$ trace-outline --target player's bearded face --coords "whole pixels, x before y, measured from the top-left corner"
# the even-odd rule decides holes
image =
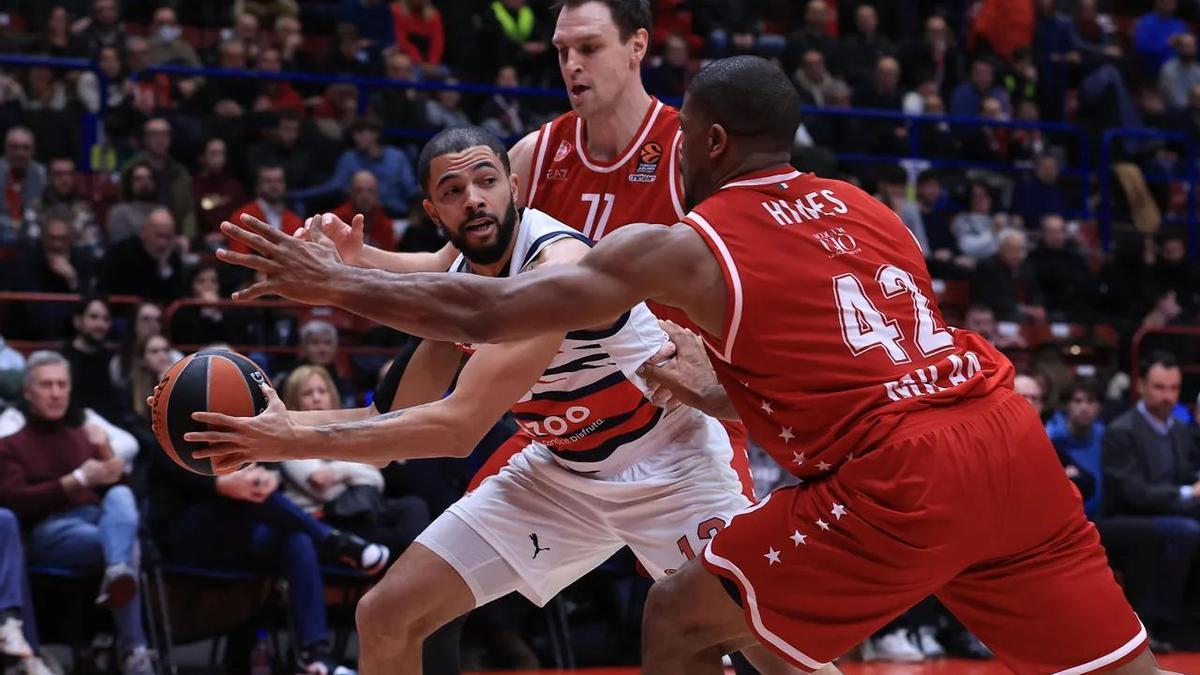
[[[510,198],[502,216],[485,209],[467,209],[464,220],[456,227],[445,228],[449,239],[467,259],[476,264],[486,265],[498,262],[505,254],[511,241],[517,220],[517,212],[513,202]],[[474,232],[493,227],[494,235],[481,242],[475,237]]]

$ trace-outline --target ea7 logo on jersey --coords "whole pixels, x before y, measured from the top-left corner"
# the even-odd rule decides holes
[[[568,169],[562,168],[557,169],[548,169],[546,173],[546,180],[551,181],[563,181],[567,180],[568,174]]]
[[[843,255],[860,253],[861,249],[852,235],[848,234],[843,227],[836,227],[812,235],[828,254],[829,259]]]

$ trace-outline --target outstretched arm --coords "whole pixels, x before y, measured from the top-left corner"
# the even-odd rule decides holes
[[[466,342],[497,342],[612,323],[626,310],[646,298],[683,309],[702,329],[714,334],[722,333],[726,302],[723,271],[699,234],[687,226],[629,225],[607,237],[575,265],[549,266],[513,277],[496,279],[464,274],[393,274],[341,265],[328,247],[287,237],[251,218],[243,220],[249,230],[223,224],[226,235],[242,240],[261,255],[244,255],[222,250],[222,260],[265,272],[267,279],[234,296],[241,300],[272,293],[310,304],[331,304],[407,333],[436,340]]]
[[[209,431],[188,433],[187,440],[211,444],[193,456],[215,458],[214,467],[219,473],[232,472],[247,462],[318,458],[379,464],[394,460],[468,455],[497,419],[527,392],[553,358],[562,340],[562,335],[552,333],[501,345],[485,345],[467,362],[454,392],[444,399],[363,420],[305,428],[291,423],[277,396],[267,387],[268,409],[257,417],[243,418],[204,412],[193,414],[194,419],[208,424]]]

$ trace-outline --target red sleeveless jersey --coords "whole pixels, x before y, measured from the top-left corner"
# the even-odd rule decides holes
[[[586,148],[586,123],[573,110],[541,126],[536,143],[526,204],[548,214],[596,241],[622,226],[633,223],[675,224],[684,215],[682,186],[677,152],[680,136],[677,110],[653,98],[641,125],[630,144],[611,162],[602,162],[589,157]]]
[[[1013,365],[978,334],[948,327],[940,315],[919,243],[891,210],[853,185],[783,168],[744,176],[719,188],[683,220],[703,237],[724,270],[729,303],[722,336],[704,335],[715,368],[751,436],[795,476],[812,477],[836,467],[848,454],[868,452],[883,442],[953,416],[956,401],[983,396],[1000,387],[1012,387]]]

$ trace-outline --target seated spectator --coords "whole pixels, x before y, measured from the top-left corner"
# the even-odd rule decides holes
[[[321,564],[340,562],[374,575],[381,571],[388,561],[389,549],[334,529],[306,513],[281,492],[279,474],[258,465],[218,477],[190,473],[172,462],[163,451],[151,452],[149,525],[166,561],[218,569],[253,570],[282,577],[288,584],[301,672],[316,675],[335,672],[330,659],[331,642],[327,624]]]
[[[514,64],[521,74],[536,80],[547,67],[547,56],[550,51],[550,35],[552,31],[538,10],[527,0],[493,0],[480,15],[485,44],[491,44],[493,49],[490,64]],[[495,71],[483,70],[484,77],[491,79]]]
[[[1014,379],[1013,386],[1013,391],[1027,400],[1040,417],[1044,416],[1046,407],[1046,403],[1043,386],[1036,378],[1025,374],[1017,374]]]
[[[301,95],[295,90],[290,82],[284,81],[271,81],[263,83],[260,93],[254,104],[254,111],[260,113],[268,110],[277,114],[287,111],[299,114],[303,114],[305,104]],[[270,47],[261,50],[255,64],[257,70],[268,72],[281,72],[283,68],[282,53],[277,49]]]
[[[55,157],[48,161],[48,181],[41,199],[42,214],[38,220],[44,223],[46,210],[58,207],[68,210],[70,217],[69,221],[75,232],[75,243],[94,250],[99,249],[102,243],[102,236],[97,218],[91,203],[78,192],[78,174],[74,160],[68,157]]]
[[[1194,463],[1195,451],[1190,431],[1171,414],[1179,400],[1182,372],[1174,356],[1165,352],[1154,352],[1142,361],[1139,400],[1135,406],[1110,422],[1101,444],[1106,498],[1116,516],[1154,516],[1154,530],[1161,534],[1174,554],[1160,557],[1155,573],[1161,590],[1154,616],[1168,631],[1185,621],[1184,605],[1185,589],[1194,569],[1200,544],[1200,476]]]
[[[1077,242],[1068,235],[1066,223],[1060,215],[1051,213],[1042,217],[1040,242],[1029,257],[1045,299],[1046,310],[1052,318],[1078,321],[1089,320],[1096,301],[1095,292],[1098,283],[1085,256]]]
[[[1011,324],[1007,325],[1002,331],[997,321],[993,310],[985,305],[973,304],[966,310],[963,327],[982,336],[999,349],[1023,349],[1028,346],[1021,331]]]
[[[520,97],[509,94],[495,93],[483,104],[480,114],[481,126],[502,139],[525,134],[527,126],[522,110]],[[517,72],[513,66],[502,66],[497,73],[495,84],[498,87],[512,88],[518,86]]]
[[[429,523],[428,506],[418,497],[383,498],[384,478],[379,469],[371,465],[352,462],[321,460],[282,461],[280,468],[285,480],[287,496],[311,515],[322,514],[327,523],[342,530],[387,545],[393,557],[398,557]],[[338,392],[327,370],[318,366],[300,366],[290,374],[282,386],[282,399],[289,411],[327,411],[340,410]]]
[[[379,119],[388,121],[389,126],[401,128],[420,128],[425,126],[425,112],[426,98],[422,92],[412,88],[381,87],[373,91],[370,98],[370,111]],[[392,80],[415,81],[420,79],[411,56],[396,47],[385,52],[385,77]],[[397,3],[394,7],[403,3]]]
[[[1187,106],[1189,93],[1193,87],[1200,84],[1200,65],[1197,61],[1196,37],[1189,33],[1181,33],[1171,38],[1175,55],[1165,63],[1159,73],[1158,86],[1168,105],[1175,110],[1182,110]]]
[[[301,217],[286,207],[284,201],[286,186],[284,170],[280,165],[262,165],[257,168],[257,175],[255,187],[257,199],[242,206],[230,216],[230,222],[240,226],[242,214],[248,214],[273,227],[290,234],[303,225]],[[239,241],[233,241],[229,247],[240,252],[249,252],[249,247]]]
[[[72,318],[76,336],[59,350],[69,363],[75,384],[71,391],[71,404],[78,409],[91,408],[106,419],[121,422],[129,412],[109,375],[109,365],[115,354],[108,346],[107,339],[111,326],[111,313],[106,299],[102,296],[86,296],[77,304]]]
[[[1157,76],[1163,64],[1172,57],[1171,39],[1178,34],[1186,33],[1188,29],[1186,24],[1175,16],[1177,5],[1177,0],[1154,0],[1152,11],[1140,17],[1135,24],[1132,37],[1134,50],[1139,58],[1143,72],[1153,77]]]
[[[38,157],[44,160],[49,157],[76,153],[82,144],[78,117],[81,111],[79,105],[71,96],[65,80],[48,67],[36,66],[29,69],[26,77],[27,82],[21,103],[23,111],[22,122],[38,140]]]
[[[71,372],[62,356],[52,352],[35,352],[30,358],[23,387],[29,414],[28,424],[17,433],[0,440],[0,502],[14,511],[30,529],[29,556],[31,563],[103,571],[103,578],[95,604],[112,610],[125,675],[156,673],[153,655],[146,648],[138,590],[137,530],[139,517],[133,493],[123,482],[126,462],[112,453],[103,435],[70,426],[64,421],[71,397]]]
[[[1013,135],[1013,128],[1006,126],[986,124],[973,126],[963,134],[962,151],[965,157],[982,162],[1007,163],[1011,158]],[[984,98],[975,116],[1000,122],[1008,122],[1009,116],[1000,100],[990,96]]]
[[[643,69],[643,81],[647,90],[656,95],[682,97],[694,73],[689,53],[689,47],[687,42],[681,35],[673,34],[667,37],[663,46],[663,52],[659,60]],[[503,138],[506,134],[497,134]]]
[[[202,64],[193,47],[182,38],[182,28],[173,7],[166,6],[155,9],[151,31],[151,36],[148,41],[147,64],[151,66],[167,65],[182,65],[199,68]]]
[[[350,183],[349,199],[332,212],[347,224],[358,214],[364,215],[364,242],[386,251],[395,250],[396,240],[395,220],[387,215],[379,199],[379,183],[373,174],[366,170],[356,172]]]
[[[410,161],[404,152],[394,147],[381,145],[380,140],[382,125],[379,119],[368,115],[356,120],[349,133],[355,146],[342,154],[332,176],[323,183],[307,189],[293,192],[288,195],[291,200],[307,200],[334,194],[345,194],[354,173],[364,170],[371,172],[379,180],[381,202],[390,215],[399,216],[407,212],[410,199],[417,193],[416,181]]]
[[[1200,304],[1200,272],[1187,255],[1188,234],[1183,229],[1169,229],[1160,237],[1157,260],[1153,273],[1155,287],[1164,290],[1173,290],[1177,300],[1184,313],[1191,314]]]
[[[793,80],[798,87],[802,102],[820,107],[831,107],[830,95],[834,88],[840,87],[845,88],[845,83],[833,76],[826,67],[825,57],[819,50],[811,49],[803,53],[800,65],[793,75]]]
[[[953,92],[950,103],[950,114],[960,116],[978,116],[983,107],[984,99],[991,98],[997,100],[1006,114],[1011,113],[1011,107],[1007,91],[996,80],[996,68],[993,62],[986,58],[980,57],[972,61],[969,80],[959,85]]]
[[[472,122],[465,112],[460,108],[462,95],[459,91],[451,89],[445,89],[437,92],[435,96],[426,101],[425,120],[426,125],[432,129],[442,129],[456,127],[471,126]],[[448,85],[459,85],[457,78],[449,77],[444,79],[442,83]]]
[[[387,3],[380,0],[342,0],[337,10],[338,21],[353,26],[366,48],[376,53],[395,43],[394,20],[392,12]]]
[[[0,508],[0,660],[7,666],[10,660],[16,662],[15,671],[27,675],[53,675],[39,654],[34,608],[26,570],[26,563],[20,525],[14,513],[7,509]],[[5,672],[12,672],[6,667]]]
[[[74,246],[75,232],[71,224],[71,213],[62,207],[56,207],[44,213],[39,240],[8,266],[9,286],[14,291],[49,293],[85,293],[91,290],[96,265],[91,253]],[[15,303],[7,317],[13,322],[11,334],[30,339],[58,339],[70,334],[67,321],[70,311],[68,303]]]
[[[1034,270],[1027,258],[1027,237],[1021,230],[1007,229],[997,235],[998,249],[995,255],[979,262],[971,281],[971,296],[977,302],[991,308],[998,319],[1008,321],[1021,321],[1026,318],[1044,321],[1045,317],[1041,290]]]
[[[193,115],[214,116],[226,127],[235,127],[254,106],[257,99],[263,92],[263,85],[259,80],[243,78],[210,78],[179,106]],[[245,70],[249,68],[250,58],[246,42],[236,37],[222,40],[217,49],[217,67],[230,70]]]
[[[154,171],[149,164],[143,162],[129,166],[121,175],[121,200],[109,211],[105,228],[109,243],[113,244],[138,235],[150,212],[162,206],[158,201],[158,190]]]
[[[6,132],[3,158],[0,158],[0,192],[4,197],[4,207],[0,214],[0,244],[15,242],[18,237],[25,235],[27,215],[32,213],[45,189],[47,182],[47,173],[45,167],[34,159],[35,141],[33,133],[27,127],[13,126]]]
[[[143,164],[148,165],[154,175],[154,181],[157,193],[155,202],[168,207],[180,233],[189,239],[196,236],[195,213],[195,203],[191,191],[191,178],[187,168],[170,155],[171,139],[171,126],[165,118],[156,117],[148,120],[143,127],[142,151],[127,161],[122,170],[122,179],[137,166]]]
[[[900,218],[912,233],[924,253],[930,250],[928,237],[925,231],[920,209],[916,202],[908,198],[907,179],[905,171],[900,166],[882,166],[880,170],[880,174],[878,182],[879,190],[878,199],[889,206]]]
[[[246,62],[256,62],[261,54],[261,48],[264,44],[263,37],[260,33],[260,23],[259,18],[256,14],[247,12],[235,12],[233,26],[232,37],[243,45]]]
[[[855,92],[853,100],[855,107],[896,111],[901,112],[903,92],[900,87],[900,64],[894,57],[885,56],[880,58],[875,70],[873,80],[868,84]],[[906,154],[909,146],[907,138],[908,132],[907,126],[903,121],[893,120],[876,120],[863,123],[863,131],[868,137],[866,141],[868,150],[875,153],[899,155]]]
[[[146,298],[166,303],[183,296],[183,264],[174,219],[167,207],[159,207],[150,212],[137,237],[130,237],[110,247],[104,258],[97,288],[108,294],[139,295]]]
[[[196,205],[200,234],[209,250],[224,244],[225,236],[219,232],[220,223],[229,219],[234,209],[245,202],[245,195],[240,182],[226,170],[227,153],[225,140],[219,138],[210,138],[206,143],[200,159],[200,170],[192,177],[192,193],[196,198]]]
[[[61,5],[55,5],[50,8],[49,14],[46,19],[44,32],[37,36],[34,48],[36,53],[54,57],[79,57],[82,53],[82,46],[77,38],[70,32],[70,17],[66,8]]]
[[[935,14],[926,19],[920,40],[905,44],[901,50],[902,71],[908,79],[906,83],[910,86],[914,86],[919,82],[927,79],[934,82],[938,93],[945,99],[949,98],[961,81],[964,71],[964,57],[961,49],[957,46],[954,34],[949,27],[944,17]]]
[[[298,366],[308,365],[319,366],[325,369],[329,374],[341,399],[340,407],[356,407],[357,394],[352,382],[341,376],[338,369],[337,359],[338,355],[338,330],[328,322],[320,320],[310,320],[300,328],[300,350]],[[290,373],[284,372],[276,375],[274,381],[281,382],[286,380]]]
[[[169,369],[178,359],[174,358],[178,353],[164,336],[157,334],[144,337],[138,341],[130,367],[126,374],[131,407],[137,415],[144,419],[150,419],[151,411],[147,404],[147,399],[151,397],[155,388]]]
[[[304,34],[300,19],[296,16],[285,15],[277,18],[274,23],[273,45],[279,50],[284,70],[291,71],[313,71],[318,69],[315,64],[303,48],[304,42]],[[301,90],[308,93],[312,92],[301,85]]]
[[[354,25],[347,23],[339,23],[336,28],[336,42],[334,47],[329,50],[323,66],[324,70],[331,73],[361,76],[373,76],[377,74],[377,60],[378,52],[365,48],[358,29]]]
[[[779,56],[786,47],[786,38],[781,35],[765,32],[755,7],[739,0],[715,0],[701,4],[692,4],[693,21],[697,34],[706,36],[705,57],[722,58],[735,55],[759,54],[765,56]]]
[[[802,24],[788,36],[782,60],[785,71],[791,73],[800,67],[804,55],[812,49],[821,53],[826,63],[833,63],[837,60],[838,43],[828,32],[830,6],[823,0],[810,0],[805,5]]]
[[[1060,185],[1060,171],[1057,157],[1049,152],[1037,156],[1033,176],[1027,176],[1014,187],[1008,212],[1019,218],[1015,224],[1029,229],[1042,222],[1043,217],[1048,214],[1065,215],[1068,211],[1065,193]]]
[[[855,10],[855,32],[843,40],[839,52],[839,59],[845,79],[853,87],[860,88],[869,85],[882,58],[886,56],[896,56],[897,50],[888,38],[880,34],[878,12],[872,4],[861,4]],[[900,69],[897,62],[897,76]]]
[[[226,312],[220,307],[190,304],[177,308],[171,323],[171,335],[179,344],[202,345],[229,341],[233,333],[227,324]],[[207,302],[215,302],[221,299],[219,278],[217,265],[210,263],[202,263],[192,270],[189,286],[191,299]]]
[[[435,5],[428,0],[400,0],[391,4],[394,34],[399,52],[408,56],[411,61],[423,70],[428,77],[444,75],[442,64],[445,47],[445,40],[441,13]],[[384,115],[384,119],[392,119]]]
[[[93,57],[104,47],[115,47],[121,52],[125,51],[126,33],[124,25],[119,22],[119,6],[117,0],[93,0],[91,15],[85,19],[77,22],[72,26],[72,32],[77,34],[77,38],[86,56]]]
[[[1102,397],[1099,384],[1093,380],[1081,379],[1064,391],[1064,409],[1053,414],[1046,424],[1047,433],[1056,450],[1069,478],[1074,482],[1084,500],[1085,513],[1093,520],[1099,515],[1103,490],[1103,475],[1101,459],[1101,444],[1105,428],[1103,422],[1099,420]]]
[[[993,202],[991,193],[988,187],[981,183],[973,183],[970,188],[969,209],[956,215],[950,226],[956,240],[956,249],[965,255],[980,261],[994,254],[998,247],[997,234],[1000,224],[998,217],[993,212]]]
[[[129,326],[118,351],[110,362],[109,379],[120,388],[129,388],[128,374],[136,358],[137,346],[151,336],[163,334],[163,310],[159,305],[153,302],[144,301],[135,307],[130,318]],[[183,358],[183,354],[175,350],[171,350],[172,363]]]
[[[257,177],[259,167],[268,166],[278,166],[283,168],[286,185],[301,188],[312,184],[315,179],[315,157],[306,143],[301,140],[302,124],[301,116],[291,111],[283,111],[277,115],[274,129],[268,132],[267,138],[251,147],[246,156],[246,166],[248,175]]]

